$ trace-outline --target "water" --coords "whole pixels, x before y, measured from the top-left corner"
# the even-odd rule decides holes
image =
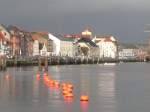
[[[0,112],[149,112],[150,110],[150,63],[124,63],[123,64],[119,64],[115,66],[93,65],[73,65],[57,66],[53,66],[49,67],[49,73],[51,78],[60,81],[61,83],[66,82],[71,82],[74,86],[74,98],[70,101],[64,100],[63,96],[60,89],[56,89],[49,87],[45,85],[43,79],[37,80],[36,73],[39,67],[22,67],[18,68],[12,67],[13,68],[8,68],[6,72],[0,72]],[[83,94],[89,95],[89,102],[81,102],[79,96]]]

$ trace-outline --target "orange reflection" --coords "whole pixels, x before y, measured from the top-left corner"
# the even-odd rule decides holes
[[[80,101],[80,105],[81,107],[83,112],[88,112],[88,107],[89,103],[86,101],[82,101],[81,103]]]
[[[37,74],[36,77],[37,80],[40,80],[40,74]]]
[[[10,78],[10,74],[6,74],[5,77],[6,80],[10,80],[11,76]]]

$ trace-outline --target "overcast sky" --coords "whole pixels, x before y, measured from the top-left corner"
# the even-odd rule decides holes
[[[141,42],[146,41],[150,33],[144,33],[145,28],[150,30],[150,25],[145,25],[150,23],[150,0],[0,0],[0,23],[4,24],[9,25],[9,24],[16,25],[26,30],[33,31],[46,31],[58,33],[79,33],[87,27],[91,27],[94,34],[101,35],[112,35],[118,37],[119,41],[126,42]]]

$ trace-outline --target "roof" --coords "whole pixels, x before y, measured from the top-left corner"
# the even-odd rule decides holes
[[[99,47],[95,44],[97,43],[95,43],[89,38],[81,38],[76,42],[78,43],[79,42],[83,42],[87,44],[87,43],[93,47]]]
[[[117,40],[112,36],[106,36],[108,35],[104,36],[97,36],[94,38],[93,39],[96,44],[100,42],[110,42],[116,44],[117,44]]]
[[[74,38],[64,37],[64,35],[58,34],[51,34],[53,35],[57,38],[62,41],[69,41],[73,42],[74,40]]]
[[[32,37],[34,40],[38,38],[38,36],[44,38],[44,39],[48,39],[48,33],[42,32],[32,32]],[[34,35],[34,36],[33,37],[33,35]]]
[[[107,35],[97,35],[96,38],[109,38],[113,36]]]

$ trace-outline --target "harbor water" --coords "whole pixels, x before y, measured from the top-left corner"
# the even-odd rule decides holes
[[[0,71],[0,112],[149,112],[150,110],[150,63],[120,63],[122,64],[111,65],[107,64],[105,65],[101,64],[73,65],[66,65],[48,66],[48,73],[50,78],[58,81],[62,84],[63,83],[69,83],[73,84],[73,98],[70,100],[65,100],[63,96],[61,88],[55,88],[48,86],[44,83],[43,77],[43,73],[41,71],[38,80],[36,75],[39,68],[35,66],[19,67],[12,67],[8,68],[5,72]],[[89,101],[80,101],[80,95],[89,95]]]

